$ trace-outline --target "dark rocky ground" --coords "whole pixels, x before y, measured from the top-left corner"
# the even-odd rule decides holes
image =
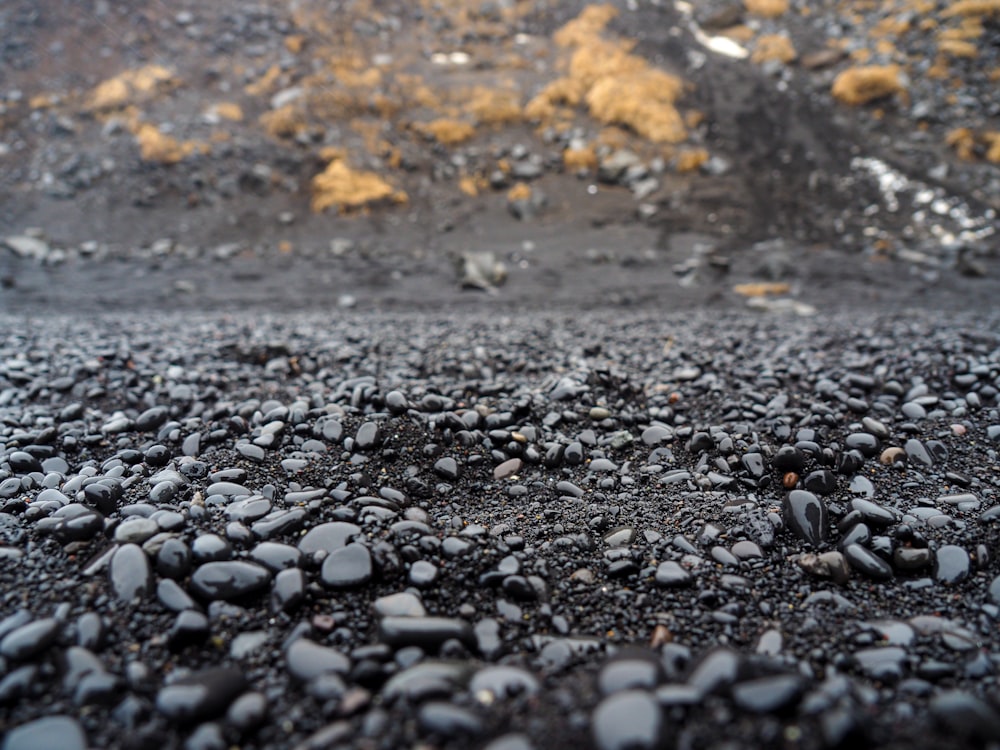
[[[796,3],[772,20],[727,3],[619,5],[607,37],[635,42],[634,54],[688,82],[681,111],[702,115],[673,153],[575,111],[570,136],[516,118],[449,148],[413,136],[406,107],[381,122],[367,105],[330,122],[307,121],[293,139],[268,135],[257,120],[334,49],[394,60],[391,75],[420,75],[435,91],[514,80],[526,101],[561,68],[552,33],[579,14],[583,3],[238,3],[11,2],[0,5],[0,728],[3,749],[112,747],[221,748],[420,747],[919,748],[1000,746],[998,509],[1000,417],[996,231],[998,177],[980,142],[963,160],[945,141],[956,128],[995,131],[996,16],[983,17],[977,59],[951,59],[948,79],[934,77],[937,37],[921,21],[958,29],[945,4]],[[315,214],[308,208],[324,145],[407,191],[408,203]],[[866,56],[904,67],[907,92],[857,109],[833,101],[833,77]],[[150,62],[170,67],[180,83],[105,114],[87,108],[98,83]],[[132,116],[212,147],[168,165],[140,158]],[[752,51],[760,35],[786,33],[800,56],[787,64],[732,58],[705,46],[725,18],[730,41]],[[580,176],[563,169],[562,152],[575,143],[597,144],[598,167]],[[238,101],[245,119],[220,125],[204,111],[220,101]],[[511,206],[507,190],[519,180],[547,201]],[[711,159],[692,173],[678,167],[683,152],[704,148]],[[468,52],[468,66],[437,67],[435,53]],[[248,93],[274,63],[281,73],[271,90]],[[880,46],[880,28],[902,17],[910,25]],[[366,142],[373,120],[392,149]]]

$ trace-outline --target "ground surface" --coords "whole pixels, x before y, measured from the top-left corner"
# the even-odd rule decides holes
[[[1000,746],[1000,537],[1000,340],[996,334],[1000,33],[996,2],[648,3],[447,2],[139,3],[11,0],[0,5],[0,618],[0,747],[391,748],[918,748]]]

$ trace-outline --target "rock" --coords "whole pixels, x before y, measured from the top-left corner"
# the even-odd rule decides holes
[[[118,600],[129,604],[137,599],[144,599],[152,594],[154,589],[154,581],[149,560],[142,548],[135,544],[124,544],[117,549],[111,559],[109,566],[109,580],[113,591]]]
[[[10,729],[3,741],[2,750],[85,750],[88,746],[86,735],[77,720],[69,716],[56,715],[44,717]]]
[[[207,562],[197,568],[191,578],[191,590],[194,595],[205,600],[235,600],[261,593],[269,587],[272,577],[268,569],[258,564],[241,561]]]
[[[324,559],[321,571],[321,580],[324,585],[331,588],[350,588],[363,585],[369,582],[372,576],[372,561],[370,552],[364,545],[357,543],[351,543],[331,553]]]
[[[41,653],[54,643],[59,633],[60,625],[55,618],[43,618],[23,625],[6,634],[0,641],[0,655],[15,661],[29,659]]]
[[[161,688],[156,697],[156,707],[165,717],[182,725],[190,726],[223,714],[235,698],[246,689],[246,682],[241,671],[232,667],[214,667],[185,676]]]
[[[812,493],[805,490],[793,490],[787,495],[783,504],[783,517],[788,528],[800,538],[815,547],[820,546],[828,535],[828,522],[826,505]]]
[[[663,738],[664,722],[659,704],[650,693],[639,690],[629,690],[606,697],[596,708],[591,718],[591,733],[595,746],[599,750],[652,750],[660,746]]]

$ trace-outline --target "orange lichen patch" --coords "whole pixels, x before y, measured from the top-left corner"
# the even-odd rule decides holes
[[[30,97],[28,105],[31,110],[38,110],[47,109],[55,106],[57,99],[57,95],[47,94],[41,94]]]
[[[142,123],[134,130],[134,135],[140,147],[140,155],[143,161],[165,164],[175,164],[194,153],[208,153],[209,147],[205,144],[193,141],[180,142],[171,136],[163,133],[156,126],[149,123]]]
[[[785,294],[790,291],[790,284],[782,282],[757,282],[753,283],[738,284],[733,287],[733,291],[741,296],[750,297],[764,297],[764,296]]]
[[[354,210],[377,202],[386,201],[405,203],[408,199],[405,193],[397,190],[375,173],[352,170],[341,158],[330,163],[324,171],[313,178],[312,183],[313,197],[310,205],[313,211],[319,213],[331,207],[344,211]]]
[[[939,56],[932,65],[926,72],[926,76],[931,79],[940,80],[946,79],[950,73],[949,63],[947,58],[943,56]]]
[[[407,74],[397,74],[394,79],[400,93],[400,97],[406,101],[408,105],[414,107],[437,108],[440,104],[440,97],[425,83],[423,78],[417,75]]]
[[[580,148],[568,148],[564,150],[562,156],[564,168],[569,172],[592,171],[597,168],[598,162],[596,152],[593,146],[587,146]]]
[[[472,90],[466,109],[480,124],[494,125],[516,122],[522,119],[522,109],[520,101],[520,96],[516,91],[501,89],[493,89],[480,86]]]
[[[796,59],[797,53],[789,37],[780,34],[762,36],[757,40],[754,51],[751,56],[751,61],[755,63],[761,63],[774,60],[787,64]]]
[[[1000,15],[1000,0],[961,0],[953,3],[943,11],[942,16],[946,18],[957,16],[963,16]]]
[[[278,242],[278,249],[280,253],[284,254],[288,254],[292,252],[294,248],[293,243],[287,240],[283,240]]]
[[[882,66],[874,65],[850,68],[840,73],[833,82],[832,93],[835,98],[844,103],[853,106],[860,105],[906,91],[900,79],[900,67],[895,65]]]
[[[277,138],[292,138],[305,130],[306,126],[306,117],[300,106],[295,103],[291,103],[265,113],[258,119],[261,125],[270,136]]]
[[[87,99],[87,109],[94,112],[106,111],[121,108],[131,103],[137,98],[154,94],[179,83],[170,70],[158,65],[148,65],[136,70],[126,71],[112,78],[105,80],[91,91]]]
[[[682,117],[674,106],[674,102],[684,88],[681,80],[660,70],[648,68],[644,70],[624,75],[612,75],[602,78],[595,83],[586,96],[586,102],[592,116],[603,123],[624,125],[648,140],[657,143],[678,143],[684,140],[687,134]]]
[[[992,82],[996,82],[1000,81],[1000,67],[991,70],[987,75],[988,80]]]
[[[339,160],[343,160],[347,158],[347,150],[342,147],[336,146],[326,146],[321,148],[318,155],[320,160],[327,163]]]
[[[556,113],[559,106],[576,107],[582,100],[585,90],[581,82],[568,77],[554,80],[545,86],[524,108],[525,117],[534,121],[543,121],[551,119]]]
[[[760,16],[772,18],[780,16],[787,12],[789,5],[788,0],[744,0],[744,6],[749,13]]]
[[[559,47],[574,47],[585,43],[601,33],[610,21],[617,16],[618,10],[612,5],[606,4],[602,5],[590,5],[585,8],[578,17],[570,21],[553,34],[553,40]]]
[[[507,194],[507,198],[508,202],[512,202],[529,200],[532,195],[532,189],[527,183],[519,182],[510,189]]]
[[[983,138],[987,146],[985,157],[988,162],[1000,164],[1000,131],[991,131],[983,134]]]
[[[962,127],[952,130],[946,135],[945,140],[946,144],[954,149],[959,157],[964,160],[974,160],[976,143],[975,135],[971,129]]]
[[[415,131],[444,145],[455,145],[467,141],[475,135],[475,130],[474,126],[466,122],[449,118],[439,118],[439,119],[424,123],[414,123],[412,127]]]
[[[275,63],[266,71],[261,78],[245,87],[245,92],[251,96],[261,96],[271,93],[274,89],[281,75],[281,67]]]
[[[753,39],[756,33],[753,29],[748,26],[740,24],[721,30],[718,34],[738,42],[748,42]]]
[[[306,40],[305,35],[299,34],[286,37],[284,41],[284,45],[287,51],[293,54],[299,54],[305,46]]]
[[[867,48],[860,48],[855,50],[850,53],[850,57],[852,61],[860,65],[867,63],[872,59],[872,51]]]
[[[612,126],[604,128],[598,133],[597,142],[600,146],[604,146],[613,150],[623,148],[629,146],[629,138],[627,133],[620,128]]]
[[[244,118],[244,114],[242,108],[237,104],[233,102],[220,102],[210,107],[206,113],[207,115],[234,122],[241,122]]]
[[[938,51],[942,54],[955,58],[960,58],[971,59],[978,57],[978,49],[976,45],[968,41],[956,39],[943,39],[938,42]]]
[[[709,160],[710,156],[708,150],[701,148],[696,149],[688,149],[680,151],[676,157],[675,167],[678,173],[688,173],[696,171]]]
[[[706,116],[704,112],[692,109],[685,112],[683,117],[685,125],[690,129],[696,128],[705,121]]]
[[[882,19],[870,30],[869,35],[873,38],[897,37],[909,31],[911,24],[910,20],[903,16],[891,16]]]
[[[630,53],[634,43],[626,41],[611,41],[598,38],[594,38],[575,50],[571,58],[569,68],[569,77],[586,89],[592,86],[598,81],[605,78],[642,72],[650,67],[646,60]]]
[[[460,178],[458,185],[460,191],[468,197],[475,197],[489,184],[484,178],[466,175]]]

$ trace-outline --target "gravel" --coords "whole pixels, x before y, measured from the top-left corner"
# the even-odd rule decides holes
[[[605,311],[567,315],[472,315],[460,320],[430,315],[199,315],[0,319],[0,668],[2,750],[47,747],[566,747],[976,747],[1000,742],[998,690],[1000,349],[996,315],[911,312],[795,317],[700,313],[659,315]]]

